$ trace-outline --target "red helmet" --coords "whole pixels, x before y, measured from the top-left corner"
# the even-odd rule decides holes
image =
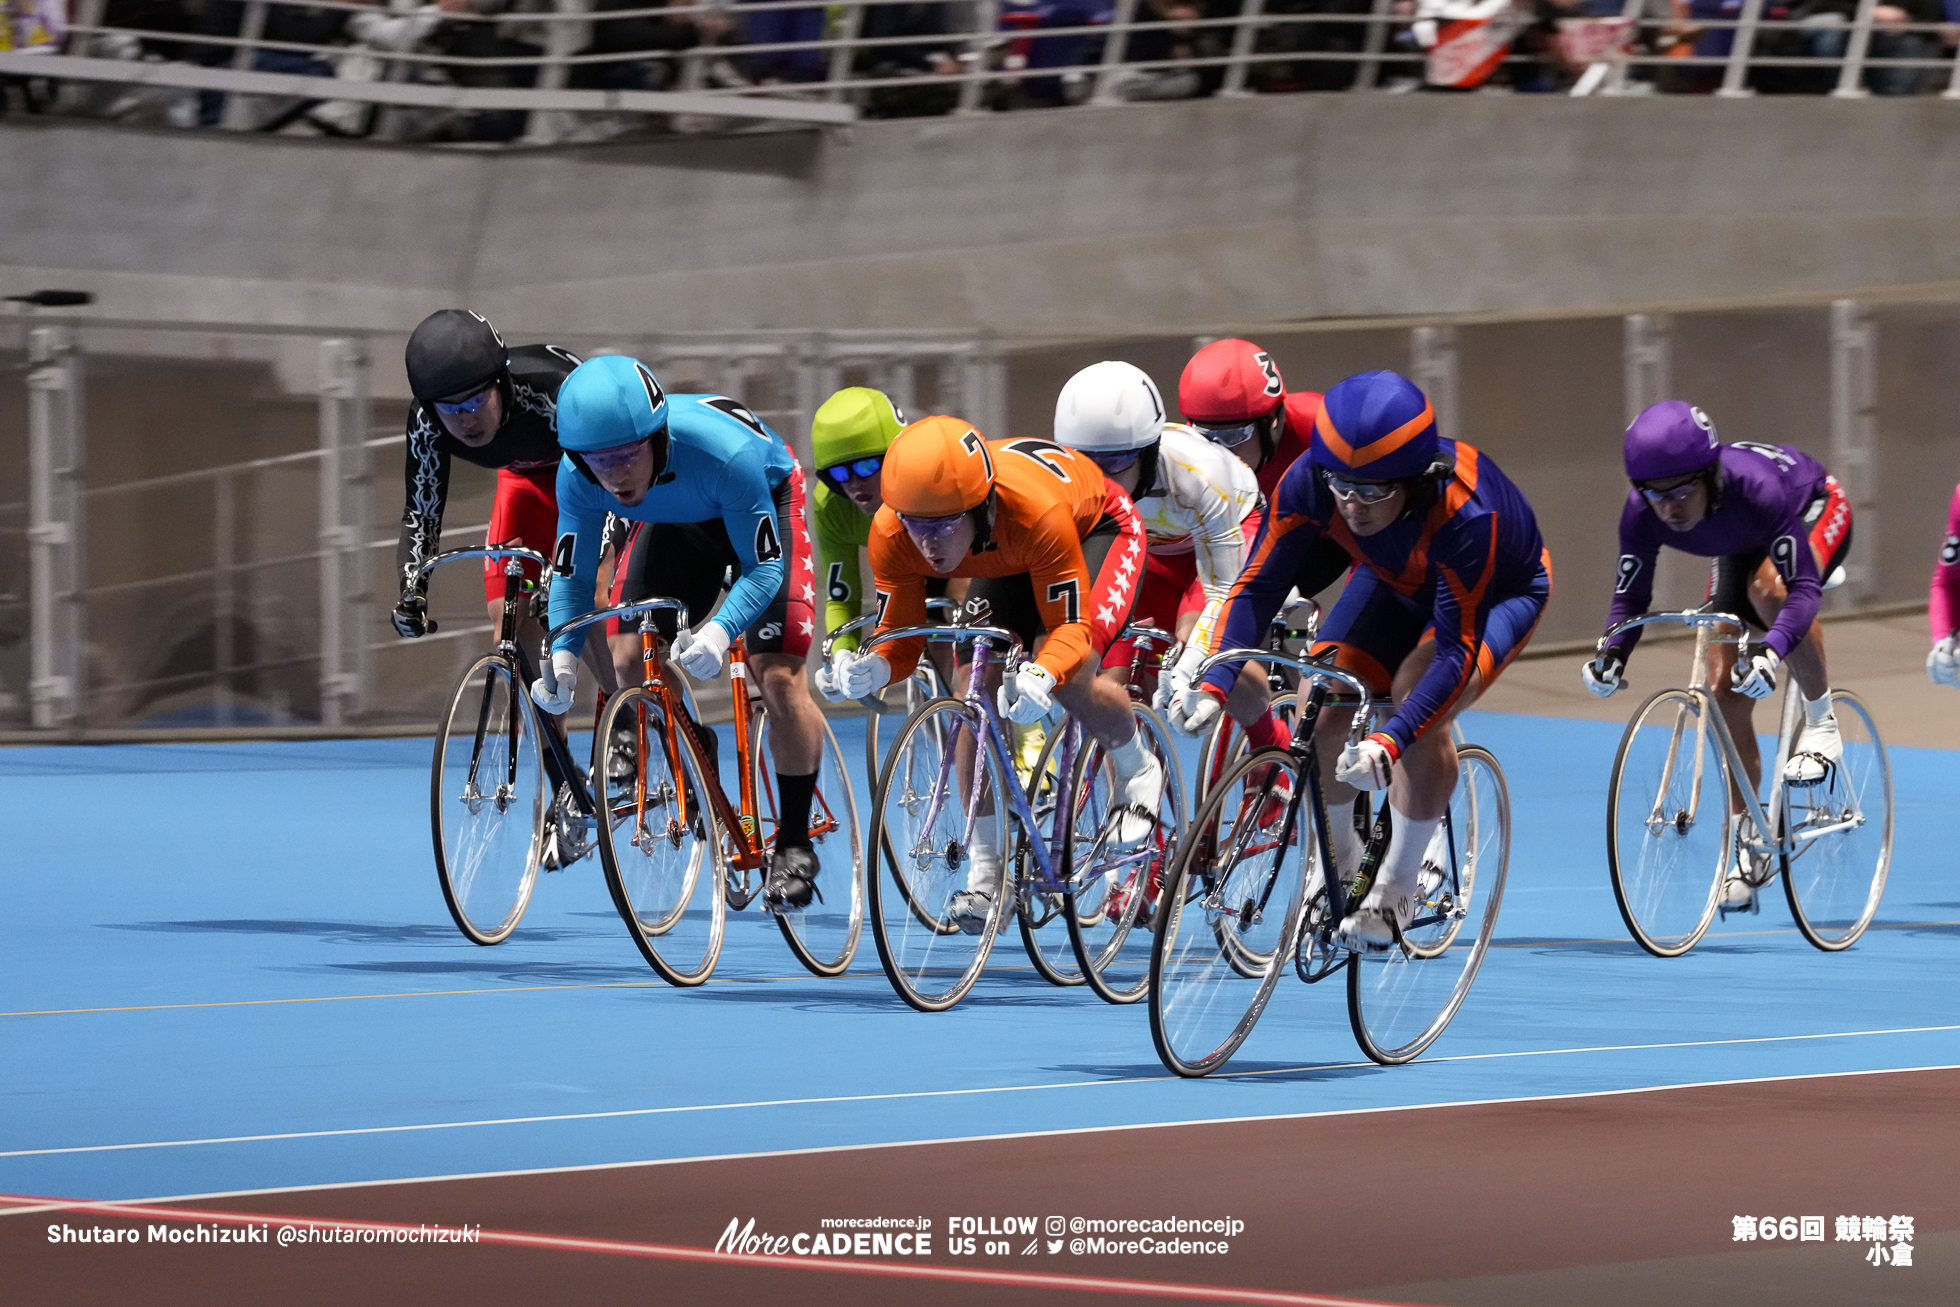
[[[1180,379],[1178,396],[1180,413],[1187,422],[1202,424],[1244,424],[1269,416],[1284,404],[1286,388],[1273,357],[1258,346],[1242,339],[1231,338],[1214,341],[1197,352],[1188,362]]]

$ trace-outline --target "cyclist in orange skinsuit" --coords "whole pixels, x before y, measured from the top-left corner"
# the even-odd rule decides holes
[[[1013,630],[1029,648],[1046,632],[1038,657],[1020,668],[1015,694],[994,686],[1001,715],[1023,726],[1044,718],[1058,700],[1103,745],[1118,776],[1116,846],[1139,847],[1152,833],[1165,780],[1162,764],[1144,748],[1125,694],[1095,677],[1103,650],[1121,633],[1135,599],[1144,563],[1144,528],[1129,498],[1087,457],[1045,439],[986,441],[971,425],[955,418],[934,415],[904,428],[887,451],[882,476],[883,505],[872,525],[869,545],[882,631],[927,621],[925,580],[934,576],[972,576],[964,620]],[[915,667],[923,641],[910,639],[865,654],[839,649],[818,679],[819,688],[836,701],[874,693]],[[968,889],[953,897],[951,916],[965,928],[978,931],[989,917],[986,893],[996,881],[1000,852],[975,843]]]

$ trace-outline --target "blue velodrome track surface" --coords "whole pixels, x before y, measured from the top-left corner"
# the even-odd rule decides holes
[[[735,916],[715,981],[690,992],[667,987],[643,965],[614,913],[595,861],[542,880],[520,932],[496,949],[471,946],[449,924],[429,861],[426,741],[14,749],[0,752],[0,779],[12,817],[0,874],[7,910],[0,918],[0,1192],[80,1198],[154,1197],[1105,1127],[1473,1102],[1834,1073],[1960,1065],[1960,898],[1951,796],[1960,791],[1960,752],[1893,749],[1898,822],[1892,875],[1877,926],[1849,953],[1823,955],[1796,935],[1779,894],[1757,916],[1728,919],[1685,959],[1654,960],[1627,941],[1608,884],[1603,847],[1605,784],[1619,728],[1608,724],[1470,713],[1464,728],[1506,763],[1517,829],[1498,939],[1466,1007],[1427,1058],[1404,1068],[1380,1069],[1358,1056],[1338,989],[1286,983],[1226,1074],[1195,1083],[1170,1078],[1154,1056],[1144,1007],[1115,1008],[1033,977],[1010,934],[974,995],[949,1014],[918,1015],[893,996],[868,937],[850,976],[827,982],[800,972],[771,923],[752,910]],[[858,722],[837,722],[847,758],[862,757]]]

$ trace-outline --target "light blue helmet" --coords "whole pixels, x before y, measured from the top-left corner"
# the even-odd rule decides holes
[[[558,444],[579,462],[578,453],[619,447],[641,440],[651,440],[657,477],[666,467],[669,449],[669,405],[663,389],[646,365],[625,356],[598,356],[577,365],[561,385],[556,400]]]

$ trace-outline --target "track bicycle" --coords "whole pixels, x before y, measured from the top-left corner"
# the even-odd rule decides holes
[[[895,989],[910,1006],[922,1011],[943,1011],[957,1004],[978,980],[1011,905],[1025,923],[1032,918],[1034,896],[1061,895],[1066,913],[1088,906],[1093,863],[1078,866],[1066,796],[1047,840],[1014,768],[1012,752],[985,678],[998,649],[1010,694],[1022,647],[1014,633],[997,627],[920,625],[879,632],[865,647],[916,637],[974,644],[965,696],[935,698],[910,715],[896,734],[876,787],[868,842],[874,862],[867,870],[869,913],[882,964]],[[950,915],[953,896],[971,887],[987,894],[987,913],[977,929],[966,929]],[[1077,775],[1078,734],[1064,729],[1055,756],[1056,775]],[[969,872],[976,846],[997,850],[998,866],[977,886]],[[960,753],[970,753],[969,775],[961,777]],[[1083,775],[1101,777],[1107,770],[1099,766]],[[1174,793],[1167,774],[1166,801]]]
[[[1225,770],[1197,812],[1165,890],[1151,961],[1149,1004],[1153,1040],[1165,1065],[1181,1076],[1204,1076],[1223,1066],[1253,1030],[1288,965],[1308,985],[1346,969],[1350,1024],[1364,1054],[1387,1066],[1413,1060],[1438,1038],[1466,999],[1494,933],[1505,884],[1510,836],[1509,792],[1496,757],[1479,745],[1458,747],[1458,781],[1424,861],[1415,913],[1388,948],[1355,949],[1338,934],[1339,924],[1366,893],[1392,831],[1385,791],[1378,809],[1367,792],[1329,816],[1313,733],[1337,686],[1352,691],[1358,703],[1348,741],[1362,740],[1381,711],[1363,680],[1330,663],[1240,648],[1208,658],[1202,669],[1249,658],[1283,659],[1303,676],[1305,694],[1290,742],[1242,755]],[[1367,838],[1360,869],[1351,879],[1323,875],[1333,863],[1327,821],[1366,821]]]
[[[1036,971],[1051,983],[1069,987],[1086,983],[1103,1000],[1122,1005],[1142,1000],[1148,984],[1150,939],[1154,908],[1186,817],[1182,767],[1170,729],[1151,707],[1137,672],[1142,659],[1154,653],[1159,674],[1178,646],[1174,636],[1148,621],[1128,625],[1117,639],[1131,642],[1136,652],[1123,682],[1141,740],[1164,768],[1167,811],[1144,846],[1127,852],[1111,849],[1110,799],[1118,782],[1102,747],[1069,717],[1061,730],[1052,730],[1023,780],[1036,821],[1035,838],[1053,846],[1057,830],[1068,830],[1067,877],[1074,893],[1031,891],[1016,900],[1023,940]],[[1023,879],[1032,873],[1030,841],[1017,842],[1015,858]],[[1073,734],[1074,764],[1065,774],[1058,765],[1065,740]]]
[[[1297,712],[1297,676],[1288,666],[1272,662],[1271,655],[1287,655],[1287,641],[1300,641],[1304,651],[1310,651],[1317,634],[1321,613],[1319,601],[1310,598],[1286,605],[1271,618],[1266,637],[1266,649],[1259,660],[1266,665],[1272,711],[1282,723],[1290,724]],[[1217,778],[1249,748],[1245,734],[1229,713],[1224,713],[1204,739],[1198,754],[1200,760],[1193,803],[1201,803]],[[1182,649],[1171,651],[1173,659]]]
[[[655,614],[671,611],[682,628],[689,624],[686,605],[675,599],[651,598],[594,611],[551,630],[546,645],[597,622],[639,616],[643,681],[608,698],[596,728],[594,773],[604,788],[596,839],[613,901],[642,955],[663,978],[680,987],[703,984],[713,972],[723,943],[726,909],[742,910],[759,897],[780,811],[767,751],[768,713],[749,694],[745,642],[736,636],[728,652],[739,776],[739,810],[721,786],[716,753],[695,718],[681,678],[666,661]],[[860,938],[865,911],[857,814],[841,749],[826,721],[808,830],[819,861],[818,900],[801,910],[764,905],[802,965],[819,976],[838,976],[850,966]]]
[[[945,693],[938,668],[930,659],[922,658],[910,677],[899,687],[886,688],[902,690],[902,705],[888,705],[882,692],[862,698],[857,701],[866,711],[865,729],[866,781],[874,785],[881,765],[878,743],[881,718],[895,713],[903,720],[925,702]],[[840,625],[827,636],[821,645],[820,657],[826,665],[839,638],[876,626],[878,615],[870,614]],[[959,608],[958,602],[948,598],[934,597],[926,600],[928,614],[938,613],[942,619],[950,618]]]
[[[1767,802],[1748,783],[1734,740],[1709,684],[1709,647],[1717,641],[1739,643],[1738,659],[1746,658],[1747,637],[1715,634],[1715,627],[1746,630],[1737,616],[1703,609],[1649,613],[1614,626],[1598,642],[1602,654],[1623,631],[1658,623],[1681,624],[1696,631],[1689,687],[1662,689],[1644,701],[1629,722],[1614,761],[1607,808],[1607,843],[1613,889],[1622,918],[1640,947],[1659,957],[1688,953],[1708,930],[1720,907],[1725,876],[1738,862],[1752,891],[1780,875],[1796,927],[1813,946],[1829,952],[1849,948],[1874,918],[1887,880],[1893,833],[1893,796],[1889,761],[1871,715],[1855,693],[1832,689],[1832,704],[1844,742],[1844,755],[1814,786],[1787,782],[1783,771],[1799,736],[1803,718],[1800,692],[1789,675]]]
[[[431,819],[435,861],[445,902],[459,930],[476,944],[491,945],[507,939],[521,919],[536,882],[547,826],[567,785],[580,817],[592,810],[564,733],[541,724],[527,689],[538,674],[529,653],[516,640],[520,606],[533,591],[522,575],[525,560],[548,568],[548,560],[535,551],[515,546],[452,549],[429,558],[417,569],[410,586],[423,594],[435,569],[461,559],[502,560],[505,586],[494,646],[460,674],[437,732],[431,776]],[[570,819],[559,823],[561,867],[590,852],[587,824]]]

